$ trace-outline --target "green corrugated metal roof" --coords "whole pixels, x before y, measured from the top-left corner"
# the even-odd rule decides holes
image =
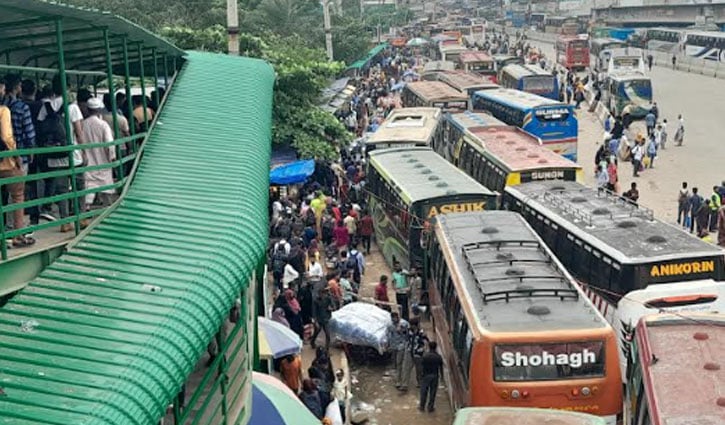
[[[184,383],[255,267],[264,258],[267,241],[267,214],[273,69],[261,60],[191,52],[148,141],[135,180],[117,208],[0,310],[0,418],[0,424],[40,424],[75,425],[85,424],[157,425],[168,404]]]
[[[156,48],[158,53],[165,52],[172,56],[181,56],[185,53],[166,40],[121,17],[93,9],[83,8],[42,0],[0,0],[0,54],[4,59],[6,51],[9,55],[10,64],[57,68],[57,57],[55,45],[55,18],[63,18],[63,25],[67,68],[83,70],[106,70],[105,53],[101,29],[108,28],[113,54],[113,60],[119,62],[122,58],[119,36],[126,35],[130,44],[130,58],[137,58],[135,42],[142,42],[145,48]],[[151,56],[148,49],[144,54],[150,63]],[[18,22],[26,22],[26,25],[17,26]]]
[[[360,59],[349,66],[346,70],[358,69],[358,70],[362,68],[370,62],[375,56],[388,47],[388,43],[384,42],[374,47],[367,53],[365,57]]]

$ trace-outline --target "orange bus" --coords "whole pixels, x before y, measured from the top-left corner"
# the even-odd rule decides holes
[[[681,313],[677,314],[657,314],[642,318],[635,331],[635,339],[631,345],[630,360],[627,366],[627,393],[624,404],[625,414],[625,425],[648,425],[693,424],[708,425],[725,424],[725,374],[721,369],[722,356],[725,351],[725,315],[716,313]]]
[[[463,93],[440,81],[419,81],[406,84],[401,94],[401,99],[404,106],[408,108],[417,107],[434,107],[441,108],[442,112],[459,111],[464,111],[469,109],[469,97],[467,93]]]
[[[452,407],[522,407],[550,408],[594,414],[603,418],[608,425],[615,425],[622,410],[622,385],[615,332],[539,237],[520,215],[506,211],[486,211],[437,216],[432,232],[426,237],[428,294],[435,333],[445,365],[445,371]]]

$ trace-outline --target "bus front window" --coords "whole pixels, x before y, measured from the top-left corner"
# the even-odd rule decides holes
[[[604,377],[605,362],[604,343],[600,341],[552,344],[539,344],[495,345],[494,350],[494,379],[498,382],[525,381],[537,381]]]
[[[632,102],[639,105],[651,103],[652,97],[652,89],[650,80],[628,80],[630,81],[625,81],[620,84],[620,95],[623,95],[627,99]]]
[[[534,93],[550,93],[554,92],[554,77],[546,76],[537,76],[535,77],[528,77],[524,78],[523,85],[523,90],[527,92]]]

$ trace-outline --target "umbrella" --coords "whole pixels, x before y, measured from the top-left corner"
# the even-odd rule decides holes
[[[260,356],[263,358],[272,358],[277,359],[290,355],[300,353],[302,346],[302,341],[297,334],[290,329],[283,325],[263,317],[258,317],[259,343]]]
[[[422,38],[416,37],[418,38],[413,38],[409,40],[406,44],[408,46],[413,47],[422,46],[428,44],[428,41]]]
[[[287,424],[304,425],[320,425],[320,420],[315,417],[289,388],[279,380],[271,376],[255,372],[253,376],[252,399],[252,412],[248,425],[283,425]]]

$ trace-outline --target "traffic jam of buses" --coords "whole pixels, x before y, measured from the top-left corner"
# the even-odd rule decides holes
[[[712,196],[682,187],[677,224],[642,204],[636,178],[654,165],[657,149],[665,149],[668,130],[676,146],[684,143],[683,119],[671,119],[668,129],[653,95],[651,49],[693,51],[692,32],[659,28],[630,30],[596,26],[589,19],[559,18],[528,12],[521,23],[511,18],[486,21],[448,10],[435,21],[426,17],[397,31],[368,65],[349,70],[353,95],[338,117],[358,138],[332,167],[338,177],[329,189],[318,183],[304,193],[303,207],[327,199],[316,220],[323,239],[334,245],[340,228],[342,242],[325,255],[328,286],[332,292],[352,278],[353,299],[342,298],[331,317],[332,338],[343,341],[354,367],[353,345],[367,345],[389,354],[389,384],[407,395],[412,373],[418,385],[414,395],[420,416],[404,413],[422,424],[605,424],[610,425],[725,424],[725,376],[720,368],[725,350],[725,218],[725,182],[713,172],[708,178],[717,182]],[[383,272],[370,291],[369,308],[384,311],[385,331],[375,337],[372,312],[356,322],[348,310],[363,300],[364,285],[339,259],[352,257],[359,266],[363,250],[369,259],[377,256]],[[531,39],[534,33],[547,35],[554,58]],[[446,394],[437,403],[450,405],[448,418],[436,410],[436,387]],[[598,133],[582,132],[583,117],[598,123]],[[722,48],[721,33],[699,38]],[[635,180],[623,188],[619,177],[632,171]],[[314,321],[313,346],[323,326]],[[586,179],[594,155],[594,178]]]

